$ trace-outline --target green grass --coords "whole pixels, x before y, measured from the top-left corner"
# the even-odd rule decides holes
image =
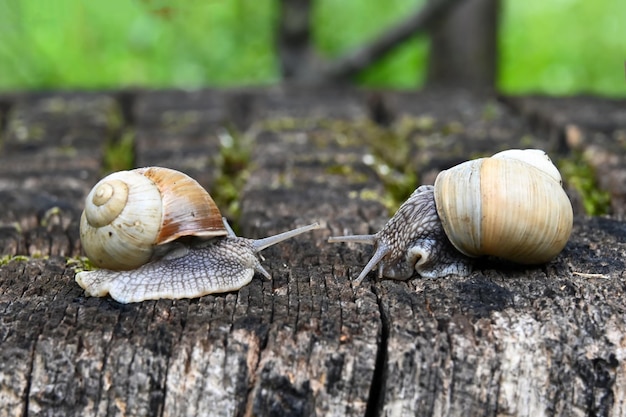
[[[275,7],[270,0],[238,1],[211,0],[199,2],[185,2],[113,0],[102,1],[62,0],[51,2],[40,0],[0,0],[0,71],[4,76],[0,78],[0,88],[96,88],[133,85],[158,87],[175,86],[228,85],[246,83],[265,83],[277,81],[273,52],[271,48]]]
[[[274,40],[278,0],[210,0],[193,2],[180,0],[117,0],[97,1],[75,0],[0,0],[0,90],[68,88],[112,88],[128,86],[172,87],[226,86],[277,83],[279,79]],[[501,54],[499,86],[501,90],[511,93],[543,92],[553,94],[588,92],[614,96],[626,96],[624,65],[626,58],[626,3],[622,0],[601,0],[594,2],[582,0],[503,0],[502,23],[499,44]],[[332,58],[375,36],[388,25],[412,12],[424,0],[388,0],[384,2],[366,2],[362,0],[316,0],[313,17],[315,42],[321,56]],[[416,89],[423,83],[429,44],[424,36],[418,36],[356,78],[361,85]]]
[[[500,40],[500,86],[503,90],[514,93],[526,93],[536,91],[552,94],[567,94],[575,92],[589,92],[612,96],[626,96],[626,78],[624,66],[626,59],[626,2],[622,0],[602,0],[593,2],[582,0],[532,0],[518,1],[510,0],[505,2]]]

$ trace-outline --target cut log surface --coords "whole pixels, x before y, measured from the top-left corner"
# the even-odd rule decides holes
[[[283,88],[270,89],[85,93],[16,94],[0,98],[2,149],[0,162],[0,416],[480,416],[626,416],[626,225],[623,221],[625,162],[626,107],[623,102],[593,98],[552,99],[533,97],[494,99],[453,92],[384,92]],[[381,173],[410,163],[420,183],[431,183],[439,171],[464,160],[514,147],[541,147],[558,161],[582,152],[598,172],[598,183],[612,195],[612,216],[586,217],[569,187],[576,214],[573,235],[562,253],[549,264],[530,268],[492,259],[479,259],[471,276],[379,282],[372,272],[359,287],[351,284],[371,255],[372,247],[326,243],[329,235],[376,233],[390,216],[383,203],[389,186]],[[74,280],[77,257],[82,256],[77,226],[85,195],[103,174],[106,149],[129,132],[134,132],[134,161],[136,166],[161,165],[183,170],[211,191],[224,182],[222,155],[234,139],[252,145],[239,192],[237,228],[241,236],[259,238],[316,221],[324,228],[265,249],[262,262],[273,280],[257,276],[242,290],[193,299],[148,301],[124,305],[109,298],[88,298]]]

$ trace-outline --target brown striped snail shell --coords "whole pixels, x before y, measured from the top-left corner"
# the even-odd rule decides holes
[[[137,268],[151,259],[156,246],[168,243],[184,236],[216,237],[227,235],[220,212],[209,193],[194,180],[181,172],[171,169],[156,167],[150,167],[126,171],[115,172],[98,182],[87,196],[85,208],[81,217],[80,235],[83,248],[87,256],[95,266],[116,270],[125,270]]]

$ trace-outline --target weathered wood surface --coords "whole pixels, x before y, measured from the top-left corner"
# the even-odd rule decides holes
[[[404,93],[271,89],[267,90],[15,95],[0,97],[2,148],[0,159],[0,254],[17,257],[0,267],[0,416],[128,415],[189,416],[201,415],[344,416],[464,415],[537,416],[626,415],[626,315],[625,290],[626,224],[618,219],[624,212],[626,103],[595,99],[508,98],[502,102],[455,93]],[[587,218],[582,213],[570,188],[577,213],[573,237],[559,258],[544,267],[526,268],[495,261],[481,261],[471,277],[376,282],[371,275],[359,288],[350,284],[370,256],[369,248],[326,244],[328,235],[376,231],[390,216],[378,198],[386,189],[368,155],[372,154],[392,167],[411,162],[422,183],[432,182],[437,172],[465,159],[509,147],[542,146],[559,159],[581,150],[600,173],[599,181],[613,195],[613,217]],[[77,221],[86,193],[101,175],[105,144],[134,131],[136,165],[160,164],[184,170],[210,189],[219,183],[224,137],[238,131],[253,143],[248,175],[240,192],[241,216],[238,223],[242,236],[259,237],[317,220],[326,228],[266,250],[264,264],[273,276],[272,282],[256,278],[241,291],[189,300],[153,301],[122,306],[108,298],[87,298],[74,281],[74,268],[68,257],[80,256]],[[384,152],[377,142],[403,143],[398,152]]]

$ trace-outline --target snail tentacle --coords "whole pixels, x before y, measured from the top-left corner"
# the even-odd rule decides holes
[[[222,217],[222,221],[225,228],[228,234],[227,235],[231,237],[235,237],[236,235],[234,231],[230,225],[225,217]]]
[[[359,275],[354,281],[354,286],[358,286],[363,280],[369,272],[373,270],[378,264],[379,267],[379,277],[382,277],[383,264],[382,261],[385,256],[389,253],[391,249],[388,245],[383,242],[377,244],[376,251],[368,263]]]
[[[374,245],[376,242],[376,234],[369,234],[367,235],[356,235],[340,236],[336,236],[328,238],[328,243],[361,243]]]
[[[298,228],[265,238],[254,240],[252,244],[256,253],[268,247],[309,231],[319,229],[320,227],[319,223],[314,223],[309,225]]]

